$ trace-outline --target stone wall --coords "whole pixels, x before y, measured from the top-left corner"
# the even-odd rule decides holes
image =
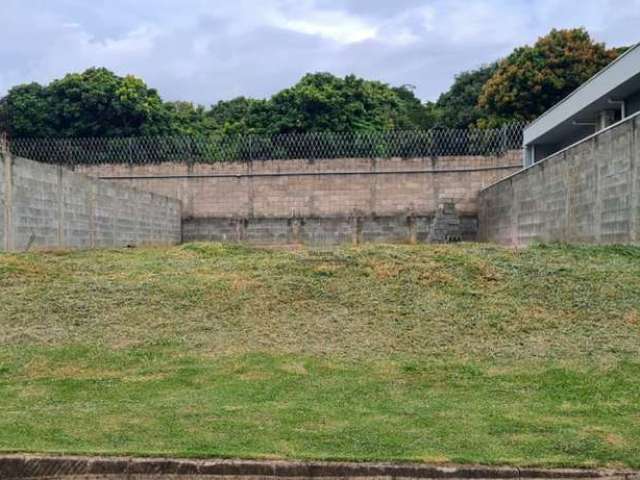
[[[508,178],[502,180],[482,191],[479,196],[480,214],[480,236],[481,240],[513,245],[525,245],[533,242],[602,243],[631,243],[640,241],[640,115],[636,115]]]
[[[21,251],[33,248],[83,248],[154,244],[175,244],[181,241],[181,211],[180,202],[169,198],[94,179],[71,171],[59,166],[48,165],[21,158],[12,158],[5,154],[0,167],[0,201],[3,207],[0,211],[0,249]]]

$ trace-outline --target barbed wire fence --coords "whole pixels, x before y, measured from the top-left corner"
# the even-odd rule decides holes
[[[495,129],[437,129],[416,131],[360,132],[328,132],[281,134],[277,135],[229,135],[154,137],[102,138],[21,138],[10,140],[7,145],[13,155],[47,163],[69,166],[104,164],[150,164],[166,162],[209,163],[213,162],[302,159],[367,158],[461,156],[493,156],[522,148],[522,136],[525,124],[515,123]]]

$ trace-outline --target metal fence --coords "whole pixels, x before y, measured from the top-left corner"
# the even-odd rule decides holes
[[[170,162],[210,163],[214,162],[285,159],[325,159],[355,157],[362,158],[418,157],[433,156],[481,156],[498,155],[508,151],[521,148],[524,124],[510,124],[498,129],[438,129],[419,131],[359,132],[327,132],[265,136],[257,135],[236,135],[197,137],[141,137],[119,138],[35,138],[10,140],[9,145],[12,154],[42,162],[72,166],[77,165],[112,163],[140,164]]]

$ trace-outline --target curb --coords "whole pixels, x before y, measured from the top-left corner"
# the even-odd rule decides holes
[[[52,479],[130,479],[155,478],[188,479],[235,478],[248,477],[266,479],[282,478],[293,479],[344,479],[348,478],[375,479],[572,479],[640,480],[640,472],[628,470],[554,469],[529,468],[414,464],[321,462],[218,460],[186,460],[157,458],[55,456],[9,455],[0,457],[0,480]]]

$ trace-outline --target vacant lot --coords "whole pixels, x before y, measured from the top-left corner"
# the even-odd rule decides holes
[[[15,451],[291,458],[438,461],[551,465],[600,465],[640,467],[640,247],[536,247],[517,252],[492,246],[372,246],[321,251],[277,252],[212,244],[192,244],[174,248],[15,254],[0,254],[0,450]]]

